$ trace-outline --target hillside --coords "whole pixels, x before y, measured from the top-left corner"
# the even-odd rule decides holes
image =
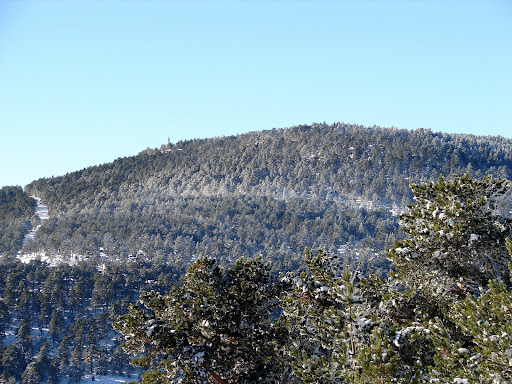
[[[338,123],[332,125],[318,124],[257,132],[234,136],[180,142],[146,150],[133,157],[120,158],[111,163],[84,169],[64,176],[37,180],[26,186],[26,193],[40,197],[47,206],[51,217],[36,234],[35,241],[25,248],[25,252],[43,252],[66,259],[72,254],[89,258],[98,256],[100,248],[113,259],[141,258],[162,261],[184,268],[197,256],[210,255],[224,262],[243,256],[261,255],[272,261],[274,270],[292,270],[300,268],[303,249],[322,247],[332,252],[344,252],[348,263],[356,263],[361,270],[388,268],[382,252],[399,235],[395,213],[412,202],[409,183],[438,179],[438,175],[469,174],[476,177],[486,174],[512,178],[512,141],[504,138],[435,133],[427,129],[407,130],[366,127]]]
[[[0,255],[4,253],[9,254],[14,254],[21,248],[23,241],[24,235],[32,228],[33,214],[36,207],[36,201],[32,199],[24,193],[21,187],[5,187],[0,189]]]

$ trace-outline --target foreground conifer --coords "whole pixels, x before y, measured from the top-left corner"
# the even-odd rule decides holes
[[[308,271],[294,278],[290,275],[284,278],[292,282],[292,288],[284,301],[284,316],[291,339],[286,351],[291,357],[293,373],[305,383],[387,383],[395,376],[397,353],[392,350],[386,334],[382,329],[378,319],[372,316],[372,306],[369,299],[363,295],[360,278],[357,273],[351,272],[339,264],[339,258],[320,249],[317,253],[306,252],[305,261]]]
[[[470,382],[503,384],[512,382],[512,293],[503,280],[496,279],[489,282],[489,287],[480,297],[471,296],[455,305],[448,313],[447,317],[462,332],[465,337],[462,341],[454,338],[439,319],[432,324],[433,338],[437,349],[435,369],[432,370],[433,382],[454,382],[458,378]],[[512,243],[509,239],[506,244],[512,257]],[[512,264],[508,265],[512,273]]]
[[[388,257],[392,260],[397,272],[395,277],[409,289],[439,298],[458,296],[464,297],[479,287],[485,287],[489,280],[497,276],[508,275],[508,256],[504,240],[510,232],[511,221],[498,214],[497,209],[498,200],[510,189],[510,181],[487,176],[480,180],[472,179],[468,174],[448,180],[441,176],[437,182],[425,183],[411,186],[415,201],[408,210],[400,215],[400,224],[403,231],[411,236],[397,243],[388,253]]]
[[[276,314],[278,304],[276,287],[269,273],[269,268],[261,260],[240,259],[230,268],[221,268],[213,259],[205,258],[195,262],[188,270],[183,286],[174,288],[166,295],[160,295],[152,292],[141,295],[140,306],[132,306],[129,313],[117,320],[115,326],[126,338],[125,349],[138,356],[134,363],[150,369],[143,377],[142,383],[232,383],[275,382],[282,374],[282,366],[276,355],[277,332],[273,318]]]

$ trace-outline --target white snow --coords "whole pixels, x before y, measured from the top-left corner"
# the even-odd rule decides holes
[[[481,358],[481,354],[479,353],[476,354],[470,357],[470,360],[474,361],[479,359]]]
[[[400,347],[400,341],[401,337],[407,337],[411,332],[415,332],[424,333],[422,332],[428,333],[429,331],[422,326],[410,326],[400,330],[397,332],[395,337],[394,344],[398,347]]]
[[[372,324],[372,321],[363,317],[358,317],[356,320],[358,325],[363,328],[368,326]]]
[[[98,375],[86,375],[80,382],[80,384],[113,384],[131,382],[138,379],[140,375],[133,375],[129,377],[110,374],[102,376]],[[66,384],[69,382],[69,378],[65,378],[60,381],[60,384]],[[94,376],[94,381],[93,379]]]
[[[43,224],[44,221],[49,219],[48,208],[42,204],[41,199],[35,196],[30,196],[36,200],[37,204],[36,209],[36,214],[40,220],[40,224],[33,228],[29,233],[25,235],[23,242],[24,245],[29,242],[33,241],[36,233]],[[20,251],[17,255],[18,259],[24,263],[28,263],[32,260],[39,258],[42,260],[44,259],[44,255],[38,254],[25,254]]]
[[[193,356],[194,361],[199,362],[199,363],[203,362],[204,358],[204,353],[205,355],[204,351],[201,351],[197,353]]]

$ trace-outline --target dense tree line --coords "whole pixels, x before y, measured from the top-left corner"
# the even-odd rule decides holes
[[[115,327],[125,335],[125,349],[138,357],[136,363],[149,369],[142,378],[142,383],[350,383],[510,383],[512,379],[511,356],[512,339],[511,335],[512,283],[510,269],[512,221],[496,213],[497,200],[510,188],[510,181],[488,177],[478,180],[465,176],[412,186],[416,202],[400,217],[402,227],[410,236],[394,244],[387,252],[396,271],[387,279],[371,276],[363,276],[343,265],[338,256],[322,251],[306,253],[305,262],[307,270],[301,273],[286,273],[276,280],[261,259],[239,259],[233,266],[221,267],[211,258],[200,259],[189,268],[182,286],[173,288],[167,295],[151,292],[143,295],[139,304],[130,306],[130,312],[116,320]]]
[[[266,197],[230,196],[224,198],[213,197],[177,198],[164,205],[133,206],[127,210],[89,208],[74,216],[49,219],[38,232],[36,241],[25,246],[23,251],[65,255],[64,261],[72,254],[95,256],[101,248],[111,256],[127,259],[130,255],[164,260],[178,266],[187,265],[195,255],[213,255],[226,262],[234,261],[238,255],[257,256],[261,254],[267,259],[272,259],[274,270],[298,269],[296,255],[290,255],[292,250],[303,250],[309,246],[323,247],[335,253],[341,245],[350,244],[355,248],[362,241],[365,246],[380,249],[391,240],[397,226],[396,219],[388,212],[343,207],[336,203],[319,201],[303,202],[295,198],[283,202]],[[387,268],[382,258],[373,268]],[[337,238],[336,242],[329,244],[329,239]],[[120,243],[118,239],[126,239],[126,243]]]
[[[382,251],[377,257],[374,250],[382,250],[400,236],[394,214],[411,202],[410,184],[435,179],[441,174],[469,174],[476,177],[486,174],[511,178],[512,142],[505,138],[444,134],[422,129],[412,131],[358,126],[339,123],[333,125],[317,124],[201,140],[190,140],[143,151],[138,155],[53,178],[37,180],[27,186],[27,191],[40,197],[49,208],[51,218],[36,235],[36,241],[25,248],[25,252],[43,252],[68,258],[70,254],[95,255],[101,246],[113,257],[125,258],[142,252],[148,259],[159,258],[179,266],[187,265],[197,257],[211,255],[226,264],[242,255],[253,257],[259,255],[272,262],[275,270],[300,269],[303,263],[299,256],[305,248],[323,248],[334,254],[344,248],[347,262],[385,271],[389,266]]]
[[[165,292],[179,280],[179,272],[167,265],[152,263],[132,262],[128,264],[114,263],[95,264],[81,263],[74,265],[63,264],[52,267],[38,261],[24,264],[13,258],[3,257],[0,261],[0,382],[39,383],[45,381],[49,383],[58,383],[60,379],[67,378],[72,382],[78,382],[87,374],[98,375],[114,373],[123,375],[134,371],[129,364],[130,357],[121,350],[119,335],[112,330],[111,317],[125,313],[130,302],[135,301],[143,291],[150,290]]]
[[[35,222],[34,211],[37,204],[35,200],[26,194],[21,187],[4,187],[0,189],[0,254],[15,254],[22,246],[24,236],[32,227]]]

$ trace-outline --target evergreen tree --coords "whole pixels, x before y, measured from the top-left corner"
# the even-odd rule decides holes
[[[384,320],[391,331],[389,335],[400,356],[398,363],[398,371],[416,380],[424,380],[435,363],[436,346],[427,325],[436,318],[441,332],[453,342],[463,345],[468,342],[467,336],[449,315],[450,309],[458,302],[473,295],[477,296],[487,288],[489,278],[508,277],[509,272],[504,269],[509,258],[505,244],[506,237],[510,232],[510,221],[497,213],[497,202],[510,186],[508,181],[485,177],[481,180],[475,180],[466,175],[447,180],[442,177],[435,183],[411,186],[416,202],[399,218],[403,228],[411,237],[398,242],[387,252],[396,270],[391,281],[383,287],[382,300],[378,307],[378,316]]]
[[[275,382],[281,375],[282,366],[276,355],[276,330],[273,319],[278,303],[275,286],[269,273],[269,268],[261,260],[239,259],[231,268],[221,268],[213,259],[205,258],[197,261],[189,268],[182,287],[173,288],[168,295],[159,295],[152,292],[141,295],[141,301],[146,308],[132,306],[129,313],[116,321],[115,326],[126,338],[125,349],[134,354],[143,354],[136,361],[139,365],[151,368],[144,376],[143,382],[207,383],[213,381],[219,383]]]
[[[448,180],[440,176],[437,182],[411,186],[416,202],[405,212],[400,215],[400,224],[403,231],[412,237],[397,242],[389,251],[388,255],[397,271],[395,277],[410,290],[438,299],[456,296],[463,297],[474,290],[485,286],[489,280],[498,276],[508,277],[508,257],[504,239],[510,234],[511,221],[497,214],[497,200],[506,193],[510,186],[509,181],[488,176],[480,180],[474,180],[468,174]]]
[[[37,384],[41,382],[41,378],[38,371],[37,367],[37,363],[34,361],[27,366],[23,373],[21,383],[24,384]]]
[[[41,381],[46,380],[51,370],[52,370],[53,362],[49,354],[50,350],[49,343],[45,342],[41,347],[35,361],[36,365],[36,371]]]
[[[433,321],[431,326],[434,342],[437,352],[435,358],[436,364],[431,372],[432,382],[454,383],[457,379],[471,382],[504,384],[512,382],[512,292],[504,281],[495,279],[490,282],[487,290],[479,297],[470,296],[454,305],[449,311],[447,315],[448,320],[455,324],[465,338],[459,339],[454,337],[440,319]],[[507,241],[509,252],[512,257],[512,243]],[[512,273],[512,264],[508,265]]]
[[[298,276],[288,275],[283,279],[293,284],[293,288],[285,300],[284,318],[290,335],[290,342],[286,349],[291,359],[295,375],[305,383],[379,383],[392,381],[396,371],[395,364],[397,357],[379,323],[372,316],[371,306],[361,290],[361,281],[357,274],[341,267],[338,258],[320,249],[316,254],[306,251],[305,261],[309,274],[305,272]]]
[[[22,349],[27,361],[32,357],[32,349],[33,345],[32,344],[33,336],[31,336],[31,331],[30,322],[26,317],[20,320],[18,328],[16,335],[17,341]]]
[[[6,328],[10,322],[10,316],[9,312],[8,307],[4,302],[5,301],[0,301],[0,339],[4,337],[6,329]]]
[[[21,343],[18,341],[6,348],[3,357],[2,364],[8,376],[11,376],[18,380],[21,380],[22,375],[26,368],[28,364],[28,358],[26,354],[25,355],[25,350]]]
[[[68,369],[67,369],[70,364],[70,353],[71,341],[69,336],[65,336],[59,344],[57,348],[55,361],[58,368],[58,372],[60,376],[64,376],[68,373]]]
[[[52,345],[55,346],[56,342],[58,342],[62,336],[62,327],[64,324],[64,322],[59,312],[60,311],[55,310],[53,312],[52,310],[51,318],[49,326],[49,333],[52,339]]]
[[[83,362],[84,366],[87,366],[89,374],[90,373],[94,373],[94,367],[98,360],[99,360],[99,356],[100,352],[96,343],[88,343],[84,350],[83,355]]]
[[[69,362],[69,373],[70,381],[76,383],[80,382],[85,372],[85,368],[83,362],[83,356],[82,349],[79,345],[75,345],[72,351]]]

